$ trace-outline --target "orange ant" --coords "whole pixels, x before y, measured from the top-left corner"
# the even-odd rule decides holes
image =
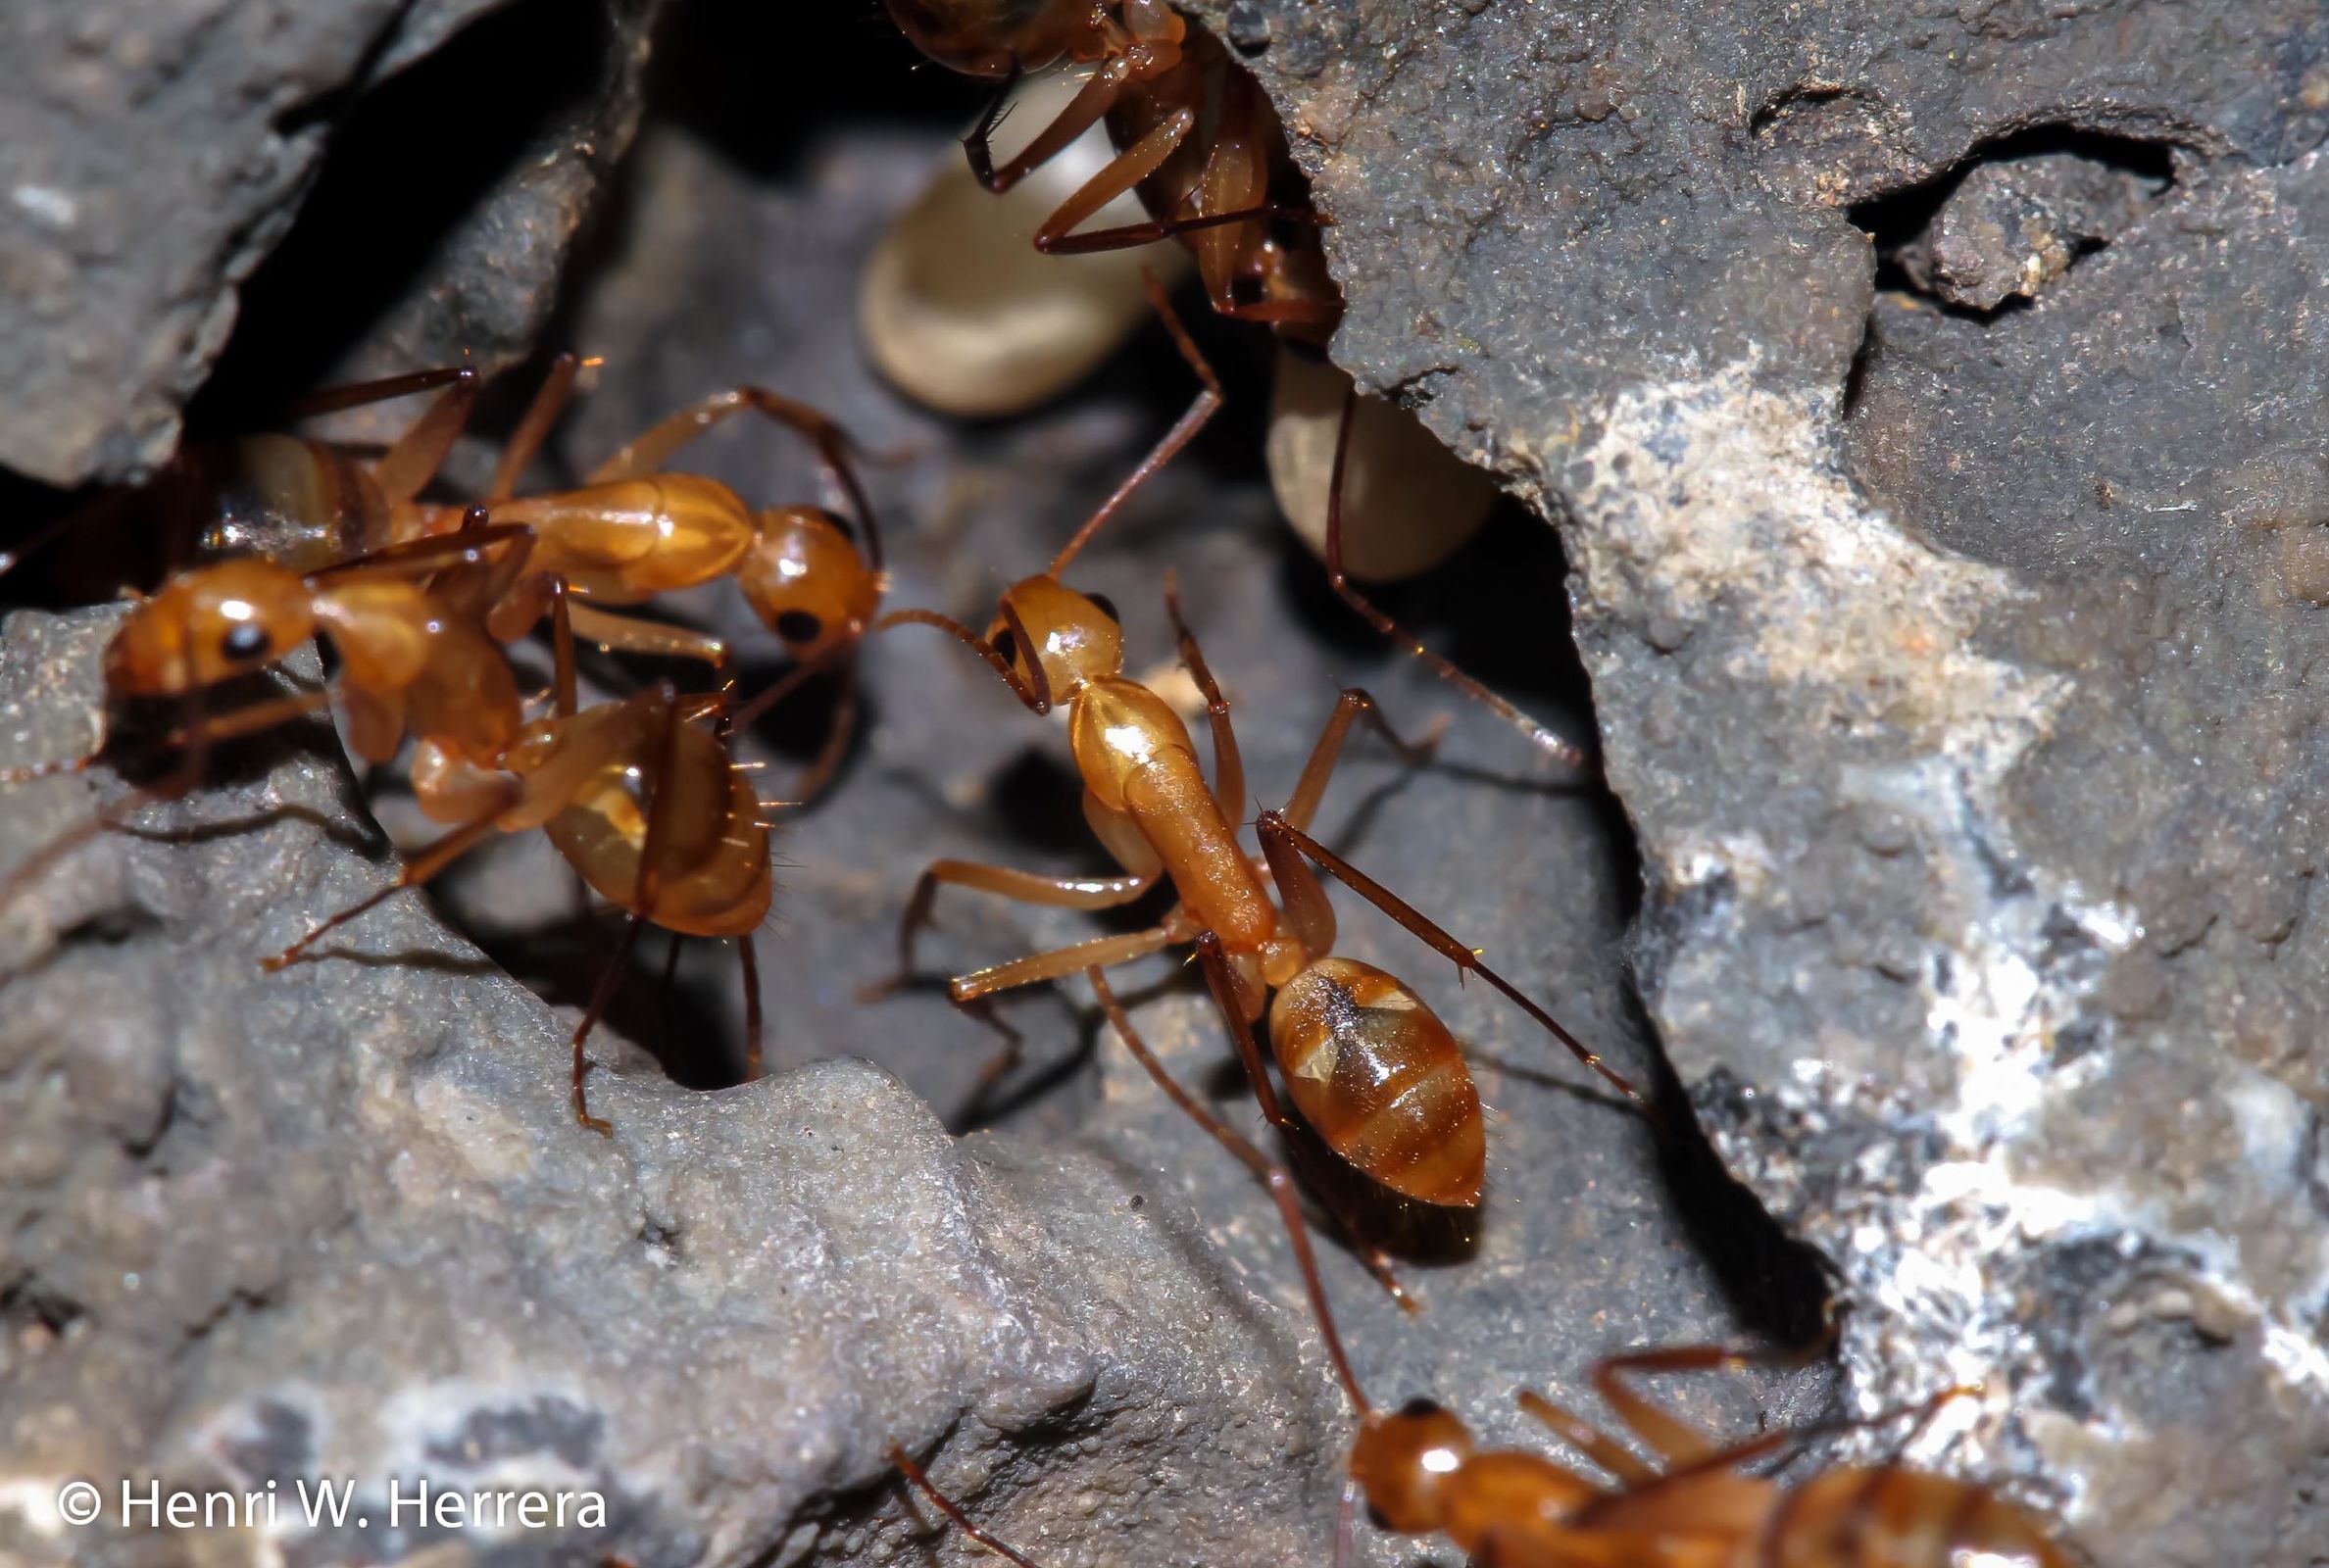
[[[1041,573],[1011,586],[986,636],[933,611],[893,612],[877,627],[916,622],[946,632],[984,660],[1034,713],[1064,705],[1088,824],[1124,870],[1115,877],[1047,876],[967,861],[938,860],[921,873],[900,923],[901,974],[914,973],[914,943],[942,884],[963,885],[1038,906],[1098,910],[1134,903],[1168,875],[1180,902],[1156,925],[1005,962],[950,981],[952,1000],[982,1012],[993,994],[1192,944],[1267,1119],[1292,1129],[1250,1033],[1273,989],[1269,1036],[1293,1102],[1330,1149],[1377,1182],[1414,1200],[1461,1209],[1478,1204],[1485,1168],[1485,1134],[1476,1091],[1454,1036],[1412,990],[1383,970],[1334,956],[1335,916],[1312,862],[1346,883],[1465,972],[1478,975],[1512,1001],[1632,1102],[1643,1103],[1634,1087],[1464,945],[1307,834],[1352,726],[1364,717],[1403,759],[1419,761],[1437,740],[1411,747],[1392,731],[1365,691],[1342,693],[1284,809],[1260,815],[1261,864],[1247,858],[1236,833],[1246,783],[1229,709],[1167,584],[1164,596],[1181,654],[1209,708],[1216,774],[1209,788],[1187,728],[1163,698],[1122,674],[1121,632],[1112,608],[1065,587],[1058,577],[1138,484],[1184,447],[1220,405],[1220,388],[1202,355],[1161,297],[1156,304],[1202,387],[1192,407]],[[1369,1265],[1396,1298],[1409,1301],[1378,1251]],[[987,1069],[991,1077],[1016,1059],[1016,1034],[1008,1047]]]
[[[393,759],[409,729],[434,741],[446,756],[492,759],[517,735],[522,716],[518,689],[499,651],[471,618],[451,613],[426,581],[455,569],[478,573],[490,592],[521,556],[524,530],[483,526],[482,511],[471,511],[472,529],[444,539],[398,546],[305,573],[260,556],[179,572],[152,595],[138,597],[107,647],[103,662],[109,717],[135,704],[159,701],[175,705],[184,720],[165,738],[178,763],[161,782],[133,791],[34,856],[0,886],[4,899],[79,845],[157,800],[180,797],[198,782],[216,744],[278,726],[323,708],[335,694],[323,689],[287,694],[217,715],[206,710],[212,690],[274,665],[321,631],[330,638],[342,661],[338,691],[348,710],[353,747],[368,761]],[[0,783],[13,784],[91,767],[114,752],[111,723],[103,743],[81,757],[0,771]]]
[[[1003,78],[1005,84],[964,142],[972,171],[988,189],[1001,193],[1072,143],[1095,122],[1105,120],[1119,155],[1049,217],[1033,236],[1037,250],[1060,255],[1123,248],[1177,235],[1192,250],[1212,305],[1223,316],[1271,323],[1289,335],[1322,346],[1341,318],[1342,298],[1328,274],[1315,229],[1321,220],[1305,197],[1273,200],[1272,189],[1298,179],[1279,121],[1257,80],[1203,26],[1193,26],[1162,0],[887,0],[890,16],[909,40],[934,61],[968,75]],[[1095,67],[1074,99],[1013,159],[997,169],[990,145],[1016,78],[1063,60]],[[1145,222],[1080,233],[1075,229],[1128,189],[1137,192],[1153,218]]]
[[[1978,1485],[1898,1465],[1830,1467],[1789,1486],[1742,1467],[1780,1451],[1801,1435],[1779,1431],[1723,1448],[1625,1383],[1625,1375],[1743,1368],[1763,1356],[1715,1345],[1658,1349],[1604,1358],[1590,1374],[1593,1388],[1659,1458],[1651,1465],[1589,1423],[1532,1392],[1522,1391],[1519,1405],[1619,1481],[1608,1489],[1538,1453],[1480,1449],[1461,1419],[1425,1398],[1387,1412],[1369,1402],[1352,1367],[1331,1311],[1290,1173],[1177,1085],[1142,1038],[1097,965],[1086,978],[1116,1035],[1166,1095],[1265,1184],[1280,1211],[1331,1367],[1359,1418],[1336,1562],[1348,1560],[1348,1504],[1362,1494],[1388,1529],[1405,1536],[1445,1534],[1480,1568],[1935,1568],[1972,1558],[2004,1568],[2068,1568],[2067,1560],[2027,1514]],[[1928,1412],[1971,1390],[1951,1389],[1927,1403]]]
[[[572,1037],[572,1106],[581,1125],[611,1133],[585,1106],[583,1049],[644,922],[688,935],[737,938],[747,1000],[750,1073],[759,1071],[762,1015],[751,936],[769,910],[773,881],[761,805],[724,744],[697,721],[724,712],[725,695],[682,699],[668,685],[581,710],[576,703],[572,638],[564,594],[552,579],[557,658],[554,715],[525,723],[515,680],[481,619],[524,570],[534,534],[522,524],[486,525],[483,508],[471,508],[462,533],[401,544],[302,575],[261,557],[185,571],[136,605],[106,650],[109,708],[140,699],[174,699],[188,717],[169,738],[180,760],[166,782],[134,791],[42,850],[0,885],[3,900],[74,848],[156,799],[181,796],[199,780],[211,747],[322,709],[335,690],[300,692],[215,716],[202,711],[208,691],[277,662],[321,629],[329,635],[341,660],[337,687],[357,755],[377,762],[392,758],[409,732],[419,740],[413,786],[428,814],[460,825],[412,857],[388,887],[322,923],[263,965],[273,971],[298,959],[319,938],[403,889],[424,883],[491,833],[542,829],[591,887],[629,915],[621,946]],[[85,770],[112,749],[107,745],[82,758],[0,772],[0,783]]]
[[[511,575],[489,608],[485,625],[498,642],[513,642],[540,622],[559,580],[573,597],[568,612],[575,634],[606,649],[699,660],[724,672],[731,653],[722,639],[605,611],[732,575],[755,613],[798,662],[857,637],[877,609],[885,584],[877,524],[848,457],[848,436],[819,412],[760,387],[742,386],[707,397],[662,420],[597,466],[572,490],[517,496],[517,482],[549,436],[583,363],[570,353],[557,359],[505,448],[482,501],[501,524],[527,526],[534,537],[525,571]],[[367,465],[336,443],[271,434],[189,451],[156,493],[134,492],[106,505],[164,506],[203,519],[195,543],[197,560],[259,554],[300,572],[464,527],[464,508],[421,502],[476,403],[481,377],[467,368],[426,370],[320,392],[292,406],[292,416],[322,415],[439,388],[445,389],[380,458]],[[814,444],[828,478],[846,497],[864,547],[836,514],[807,505],[752,510],[730,486],[663,467],[679,447],[748,409],[795,430]],[[814,796],[837,764],[854,720],[855,689],[843,686],[831,737],[795,795]]]
[[[539,623],[555,591],[571,593],[567,612],[573,634],[604,648],[702,661],[723,674],[732,655],[725,640],[669,624],[613,613],[599,607],[639,605],[661,594],[733,577],[754,612],[800,664],[854,642],[869,624],[887,584],[875,517],[848,457],[849,439],[825,415],[764,388],[746,385],[712,395],[661,420],[598,466],[574,489],[519,496],[517,479],[539,452],[571,390],[582,362],[568,353],[557,359],[503,453],[482,500],[498,522],[527,526],[536,538],[527,567],[491,608],[485,624],[499,641],[513,641]],[[836,514],[809,505],[754,509],[723,482],[664,467],[677,450],[734,415],[748,410],[796,430],[814,445],[828,478],[846,497],[864,547]],[[829,739],[794,793],[797,801],[814,797],[837,765],[855,720],[855,682],[846,677]],[[441,527],[447,512],[424,526]]]
[[[1806,1434],[1780,1431],[1723,1447],[1622,1381],[1625,1374],[1744,1369],[1762,1355],[1720,1346],[1693,1346],[1606,1357],[1591,1372],[1592,1387],[1657,1457],[1649,1464],[1603,1431],[1528,1390],[1518,1396],[1520,1406],[1620,1482],[1607,1489],[1538,1454],[1520,1450],[1479,1450],[1460,1418],[1424,1399],[1386,1413],[1368,1407],[1352,1384],[1362,1422],[1350,1463],[1352,1483],[1390,1530],[1407,1535],[1444,1533],[1478,1563],[1503,1568],[1928,1568],[1973,1560],[2001,1568],[2068,1568],[2067,1559],[2035,1518],[1978,1483],[1909,1468],[1902,1462],[1826,1466],[1792,1484],[1743,1468],[1800,1443]],[[1951,1399],[1979,1392],[1952,1387],[1909,1413],[1926,1419]]]

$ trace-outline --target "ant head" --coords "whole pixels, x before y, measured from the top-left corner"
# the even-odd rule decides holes
[[[1352,1453],[1351,1473],[1388,1528],[1403,1534],[1426,1534],[1438,1529],[1443,1517],[1442,1483],[1468,1461],[1473,1452],[1472,1437],[1460,1419],[1430,1400],[1416,1398],[1391,1412],[1369,1411],[1363,1420]]]
[[[1099,33],[1100,8],[1088,0],[886,0],[892,21],[912,43],[934,62],[966,74],[1001,78],[1021,71],[1039,70],[1064,54],[1075,52],[1078,40]]]
[[[739,586],[758,618],[775,634],[795,661],[810,661],[862,630],[872,615],[881,595],[879,575],[868,566],[845,526],[832,514],[810,506],[764,510],[756,515],[755,540],[736,568]]]
[[[226,563],[178,575],[136,607],[108,646],[105,673],[109,691],[122,696],[174,696],[222,682],[277,662],[310,638],[316,628],[312,594],[300,575],[271,561],[256,559]]]
[[[1121,634],[1114,606],[1105,597],[1080,595],[1047,574],[1021,580],[1004,593],[1001,612],[988,628],[987,639],[1001,656],[1037,690],[1047,692],[1055,702],[1066,699],[1087,681],[1120,673],[1122,666]],[[1040,673],[1029,665],[1030,657],[1040,662]]]

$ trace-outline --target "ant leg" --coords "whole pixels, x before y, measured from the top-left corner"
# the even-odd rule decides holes
[[[1125,963],[1188,940],[1186,928],[1171,920],[1146,930],[1092,939],[961,975],[948,982],[950,997],[960,1005],[1003,991],[1058,979],[1095,965],[1110,967]]]
[[[1201,390],[1187,411],[1053,559],[1046,573],[1056,578],[1108,520],[1124,505],[1134,491],[1189,444],[1223,404],[1223,393],[1215,372],[1186,330],[1155,276],[1144,271],[1143,281],[1151,301],[1183,359],[1201,383]]]
[[[569,351],[556,357],[539,389],[507,443],[482,499],[489,504],[506,500],[514,494],[519,478],[540,451],[570,395],[579,368],[577,357]]]
[[[1021,74],[1016,69],[988,104],[963,145],[974,177],[992,194],[1003,194],[1065,148],[1106,116],[1128,83],[1128,72],[1120,60],[1104,64],[1087,78],[1075,96],[1000,171],[993,164],[992,134],[1000,125]]]
[[[919,930],[931,923],[935,895],[940,884],[953,884],[999,895],[1020,903],[1050,907],[1107,909],[1134,902],[1156,884],[1162,865],[1112,877],[1054,876],[954,859],[942,859],[929,864],[917,879],[898,929],[899,982],[915,974],[915,944]]]
[[[1198,121],[1194,109],[1178,109],[1091,178],[1047,218],[1034,236],[1035,249],[1047,255],[1066,256],[1132,248],[1171,237],[1270,219],[1317,222],[1317,216],[1308,208],[1264,202],[1228,211],[1159,219],[1078,233],[1076,227],[1157,172],[1190,134]]]
[[[432,480],[469,419],[482,388],[482,378],[473,368],[464,368],[373,466],[373,478],[391,506],[411,501]]]
[[[898,1445],[892,1444],[888,1450],[888,1456],[904,1477],[954,1524],[974,1542],[1022,1568],[1039,1568],[1029,1558],[976,1525],[961,1507],[936,1488],[923,1471]]]
[[[1521,1390],[1516,1396],[1519,1407],[1631,1489],[1655,1480],[1660,1473],[1595,1426],[1532,1391]]]
[[[666,417],[610,457],[586,476],[590,484],[644,478],[663,468],[678,450],[734,415],[748,410],[794,430],[814,445],[828,480],[845,496],[852,514],[863,524],[868,565],[878,572],[883,561],[875,516],[848,455],[855,443],[833,419],[814,408],[762,387],[745,384],[712,395]]]
[[[843,667],[825,738],[818,753],[793,787],[793,799],[787,804],[794,808],[804,808],[821,794],[841,764],[856,729],[859,708],[859,686],[855,664]]]
[[[724,639],[676,625],[610,612],[577,601],[570,606],[570,616],[574,635],[606,651],[618,650],[638,654],[694,660],[724,669],[731,653]]]
[[[488,810],[447,833],[416,854],[393,880],[374,893],[322,921],[282,952],[261,960],[263,968],[273,973],[300,959],[315,943],[330,931],[364,914],[399,891],[422,885],[497,830],[500,816],[516,799],[515,787]]]
[[[669,1024],[670,996],[673,990],[683,938],[681,933],[672,930],[669,935],[666,959],[657,993],[656,1021],[658,1032],[657,1050],[659,1056],[668,1051],[669,1044]]]
[[[163,781],[133,789],[84,821],[53,838],[9,871],[0,884],[0,907],[13,901],[24,888],[38,880],[75,850],[121,824],[148,805],[184,796],[199,782],[207,764],[209,749],[216,743],[272,728],[325,708],[330,699],[329,691],[318,690],[268,700],[228,714],[195,719],[172,732],[163,743],[181,752],[178,763]],[[20,784],[58,774],[84,772],[104,756],[102,750],[79,758],[0,771],[0,784]]]
[[[1204,930],[1195,937],[1196,955],[1264,1117],[1282,1134],[1293,1134],[1299,1125],[1278,1099],[1240,1003],[1237,983],[1215,933]],[[1386,1251],[1364,1241],[1355,1216],[1340,1199],[1320,1193],[1320,1199],[1377,1282],[1411,1314],[1420,1310],[1416,1299],[1400,1285]],[[1366,1408],[1354,1390],[1354,1399],[1363,1413]]]
[[[319,568],[308,576],[311,582],[328,581],[339,576],[369,571],[392,571],[400,575],[425,576],[446,570],[456,565],[483,564],[494,548],[508,543],[516,552],[530,552],[537,535],[531,524],[504,523],[485,526],[466,526],[457,531],[401,542]],[[471,514],[481,514],[483,509],[471,508]]]
[[[1363,1418],[1371,1408],[1350,1365],[1325,1294],[1293,1179],[1286,1166],[1265,1156],[1258,1147],[1222,1122],[1173,1079],[1140,1036],[1099,968],[1092,968],[1087,975],[1095,995],[1119,1039],[1167,1097],[1260,1179],[1277,1205],[1291,1242],[1331,1364],[1357,1413]],[[1243,1037],[1239,1054],[1250,1058],[1254,1053],[1250,1035],[1232,1010],[1228,1015],[1232,1036]],[[1259,1072],[1259,1061],[1249,1061],[1249,1071]]]
[[[960,622],[930,610],[911,609],[887,612],[866,630],[866,637],[902,624],[921,624],[933,627],[958,640],[977,655],[1008,684],[1023,706],[1040,715],[1050,712],[1051,703],[1048,686],[1031,685],[994,646]],[[1032,646],[1018,627],[1020,644]],[[1016,618],[1005,605],[1007,619]],[[1036,665],[1039,680],[1042,666]],[[766,700],[756,698],[756,706]]]
[[[565,576],[553,574],[548,580],[553,635],[553,684],[556,717],[563,719],[574,717],[579,708],[575,640],[572,624],[572,605]],[[587,894],[582,906],[587,907]]]
[[[1278,811],[1264,811],[1255,825],[1266,853],[1274,841],[1303,855],[1387,914],[1428,946],[1456,964],[1461,972],[1478,975],[1538,1022],[1582,1062],[1626,1097],[1657,1124],[1659,1115],[1639,1092],[1534,1001],[1480,960],[1477,954],[1389,891],[1286,820]]]
[[[1751,1352],[1716,1344],[1663,1348],[1608,1356],[1597,1361],[1590,1374],[1591,1386],[1626,1426],[1648,1444],[1669,1467],[1695,1467],[1718,1450],[1715,1444],[1624,1381],[1624,1374],[1650,1375],[1696,1371],[1742,1372],[1755,1362],[1790,1359],[1765,1352]]]
[[[1240,751],[1232,725],[1230,707],[1207,664],[1196,638],[1183,617],[1177,592],[1176,574],[1167,570],[1163,596],[1181,659],[1207,703],[1214,752],[1215,773],[1212,788],[1215,804],[1231,822],[1242,819],[1245,791],[1245,774]]]
[[[1344,601],[1383,636],[1434,670],[1438,675],[1514,726],[1536,746],[1565,765],[1582,768],[1588,760],[1582,749],[1534,720],[1446,659],[1407,634],[1351,583],[1342,564],[1342,501],[1350,441],[1355,419],[1357,394],[1355,386],[1347,391],[1338,431],[1327,504],[1325,563],[1331,586]]]
[[[676,765],[680,711],[676,695],[667,683],[646,694],[639,710],[645,713],[660,708],[659,741],[653,766],[645,778],[644,828],[625,931],[614,957],[599,980],[589,1007],[572,1035],[571,1083],[572,1107],[578,1124],[611,1137],[612,1123],[588,1113],[584,1091],[586,1038],[609,1006],[642,928],[652,920],[661,886],[660,855],[667,826],[669,795],[664,787]]]
[[[764,1016],[759,970],[753,938],[749,933],[735,938],[742,974],[746,1012],[747,1043],[745,1064],[745,1081],[759,1080],[764,1070]]]
[[[281,410],[281,420],[288,422],[405,397],[416,393],[481,379],[474,367],[465,366],[434,368],[322,389],[289,403]]]
[[[1412,767],[1431,760],[1447,726],[1447,715],[1439,715],[1418,741],[1409,744],[1385,720],[1375,700],[1363,688],[1341,690],[1335,707],[1313,749],[1282,815],[1296,828],[1307,829],[1313,818],[1354,721],[1363,716],[1400,761]]]
[[[578,1125],[611,1138],[612,1122],[588,1113],[584,1086],[585,1067],[584,1045],[590,1033],[607,1010],[639,937],[648,922],[635,911],[626,917],[624,932],[597,983],[586,1012],[571,1036],[570,1104]]]
[[[1978,1396],[1979,1386],[1955,1385],[1905,1410],[1881,1411],[1850,1426],[1876,1426],[1906,1412],[1913,1419],[1885,1464],[1869,1466],[1854,1492],[1834,1534],[1837,1541],[1855,1544],[1856,1549],[1865,1549],[1861,1544],[1876,1539],[1876,1518],[1884,1493],[1905,1467],[1906,1451],[1945,1405],[1961,1396]],[[1784,1568],[1785,1539],[1775,1527],[1766,1537],[1762,1568]]]

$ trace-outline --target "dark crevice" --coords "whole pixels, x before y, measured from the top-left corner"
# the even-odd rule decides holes
[[[1984,168],[2066,155],[2099,169],[2131,177],[2147,211],[2168,197],[2177,184],[2173,146],[2166,142],[2056,125],[2039,125],[1982,142],[1941,174],[1847,208],[1851,221],[1869,236],[1876,256],[1876,289],[1916,295],[1944,314],[1988,324],[2031,307],[2031,297],[2016,291],[1990,305],[1970,304],[1937,282],[1929,255],[1936,228],[1970,177]],[[2066,271],[2109,246],[2105,234],[2070,232],[2065,239]],[[1869,348],[1865,341],[1854,369],[1855,379],[1863,374]],[[1846,413],[1858,399],[1858,385],[1847,383]]]
[[[1846,373],[1843,390],[1840,413],[1842,418],[1849,421],[1857,413],[1864,394],[1872,367],[1881,355],[1881,340],[1875,313],[1871,311],[1862,334]]]
[[[1749,122],[1750,135],[1757,137],[1764,136],[1793,114],[1822,105],[1848,99],[1865,99],[1867,95],[1852,87],[1802,84],[1790,87],[1774,95],[1755,111]]]
[[[430,55],[366,93],[335,128],[329,156],[290,233],[242,289],[241,320],[216,370],[188,412],[188,428],[238,431],[271,427],[285,398],[322,380],[414,286],[439,245],[522,158],[539,155],[540,138],[603,94],[611,17],[601,6],[575,7],[568,0],[520,0],[471,24]]]
[[[83,1304],[63,1292],[43,1284],[36,1274],[0,1290],[0,1330],[8,1333],[12,1339],[21,1339],[26,1330],[36,1330],[61,1338],[87,1315]]]

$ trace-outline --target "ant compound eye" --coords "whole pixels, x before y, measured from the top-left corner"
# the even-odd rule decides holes
[[[270,641],[264,626],[252,621],[243,621],[233,625],[223,634],[220,645],[223,656],[229,661],[242,662],[260,658],[269,651]]]
[[[1005,663],[1016,667],[1017,663],[1017,646],[1016,636],[1007,626],[995,631],[990,640],[995,651]]]
[[[1431,1399],[1419,1396],[1412,1398],[1402,1405],[1398,1413],[1404,1417],[1416,1419],[1437,1416],[1443,1413],[1443,1407]]]
[[[1120,625],[1120,616],[1113,600],[1106,595],[1094,593],[1086,596],[1091,604],[1095,606],[1110,622]]]
[[[823,621],[812,612],[795,609],[782,612],[775,618],[774,629],[779,638],[788,643],[806,644],[815,642],[822,633]]]

